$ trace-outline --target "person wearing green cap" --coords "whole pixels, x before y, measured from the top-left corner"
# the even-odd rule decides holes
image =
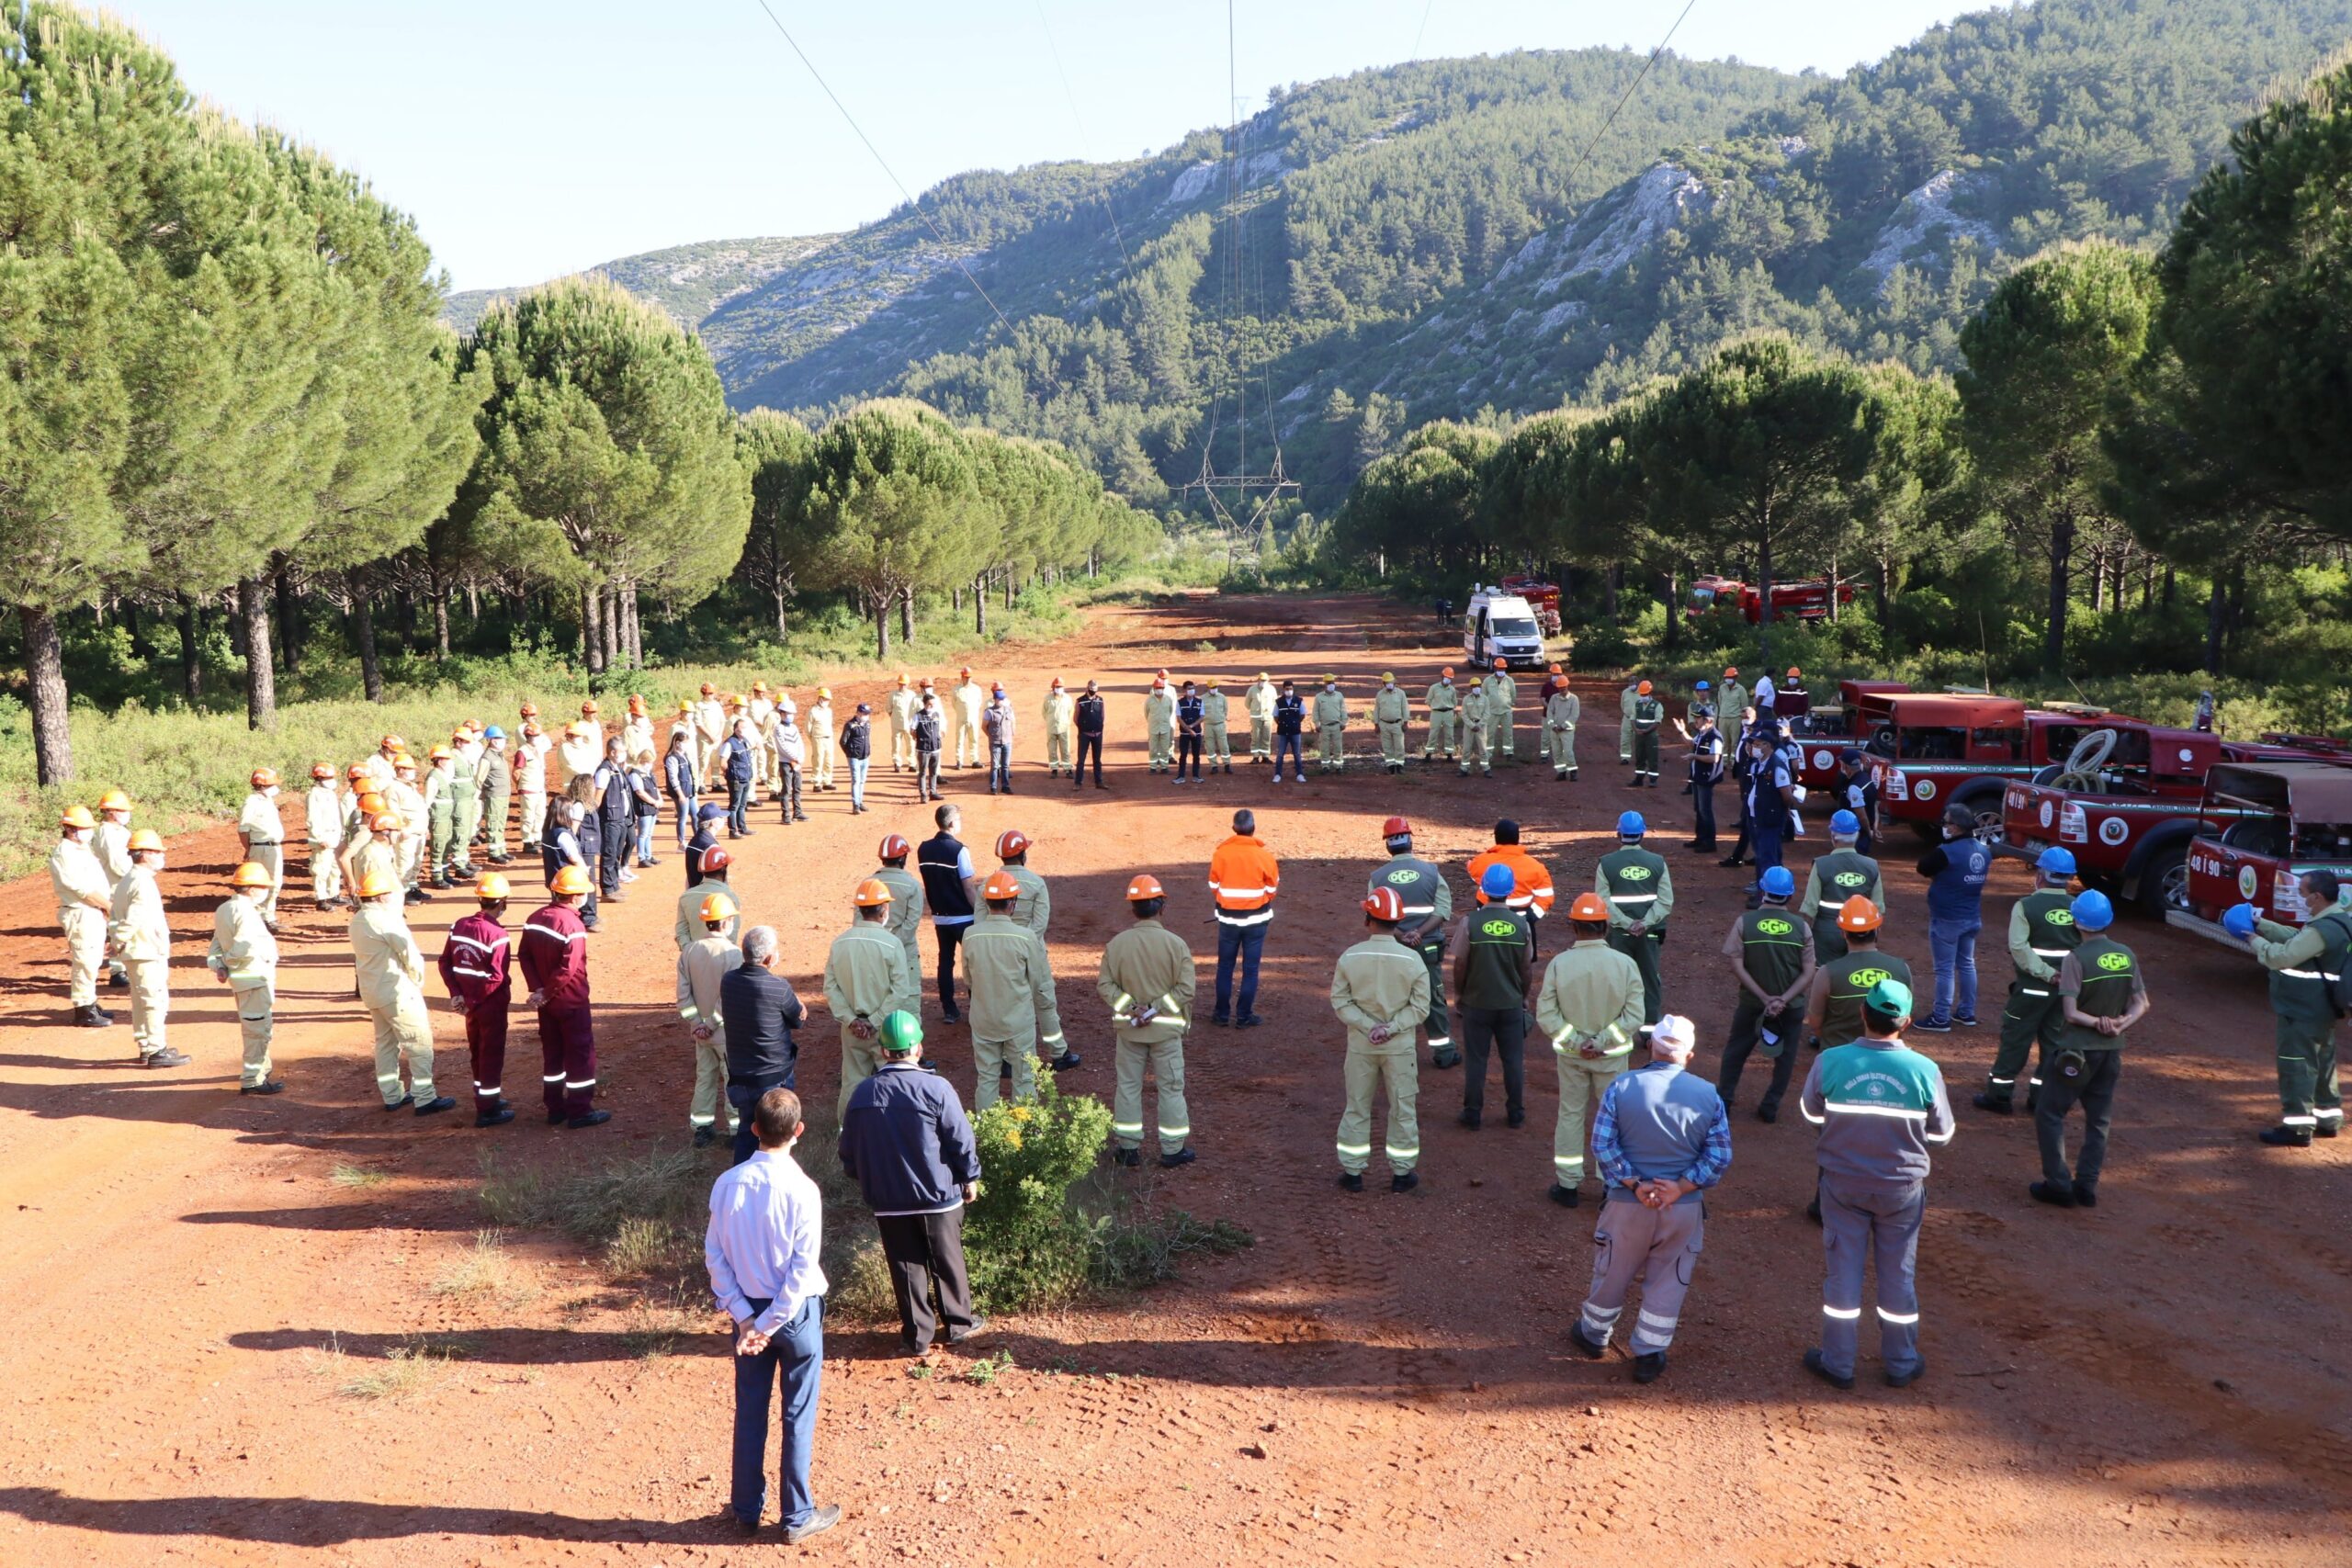
[[[902,1345],[911,1355],[923,1356],[943,1326],[950,1345],[965,1342],[986,1328],[988,1321],[973,1313],[961,1233],[962,1209],[976,1197],[982,1172],[976,1138],[954,1088],[944,1075],[921,1070],[922,1027],[914,1013],[897,1010],[882,1019],[875,1038],[882,1059],[876,1072],[856,1087],[842,1117],[838,1153],[843,1170],[856,1181],[876,1217],[901,1320]]]
[[[2073,922],[2082,940],[2061,962],[2055,985],[2064,1016],[2036,1104],[2035,1122],[2044,1179],[2030,1185],[2030,1193],[2037,1201],[2060,1207],[2095,1206],[2126,1031],[2144,1014],[2150,1004],[2139,962],[2131,949],[2108,935],[2115,918],[2109,898],[2095,889],[2072,899]],[[2064,1152],[2065,1120],[2077,1101],[2084,1111],[2085,1135],[2074,1170],[2069,1172]]]
[[[1826,1263],[1821,1343],[1803,1356],[1805,1369],[1840,1390],[1852,1388],[1865,1277],[1875,1261],[1882,1360],[1889,1386],[1906,1387],[1925,1371],[1917,1348],[1917,1249],[1931,1149],[1951,1140],[1955,1127],[1942,1075],[1934,1061],[1909,1047],[1902,1037],[1913,1020],[1913,997],[1909,987],[1886,978],[1876,983],[1864,1000],[1862,1039],[1826,1049],[1815,1058],[1801,1094],[1801,1110],[1821,1131],[1816,1150]]]

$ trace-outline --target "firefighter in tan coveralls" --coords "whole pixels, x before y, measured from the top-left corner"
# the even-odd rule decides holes
[[[1462,696],[1454,683],[1453,668],[1449,666],[1442,669],[1440,679],[1427,689],[1424,701],[1428,715],[1429,730],[1423,754],[1423,762],[1441,758],[1451,760],[1456,756],[1456,720]]]
[[[168,1046],[165,1036],[169,1006],[168,981],[170,931],[155,876],[164,864],[164,847],[159,834],[143,828],[131,833],[127,840],[130,864],[111,896],[107,932],[112,953],[125,965],[131,997],[131,1027],[141,1066],[164,1067],[184,1065],[190,1059]]]
[[[682,947],[675,970],[679,1015],[687,1027],[694,1050],[695,1076],[688,1116],[695,1146],[703,1147],[717,1142],[718,1119],[723,1110],[729,1137],[737,1132],[741,1115],[725,1093],[728,1072],[720,985],[726,975],[742,964],[735,932],[741,911],[730,895],[723,889],[704,895],[696,910],[703,933]],[[707,883],[688,891],[702,894]]]
[[[969,995],[969,1017],[978,1079],[974,1105],[980,1110],[998,1101],[1000,1071],[1009,1063],[1015,1100],[1034,1100],[1040,1020],[1046,1020],[1045,1047],[1075,1064],[1076,1057],[1066,1053],[1049,960],[1043,941],[1012,915],[1021,889],[1017,880],[1001,869],[989,877],[981,889],[987,911],[971,924],[962,940],[961,949]]]
[[[1278,693],[1267,671],[1261,671],[1245,693],[1245,707],[1250,728],[1250,762],[1262,762],[1272,756],[1274,710]]]
[[[1544,717],[1546,750],[1555,769],[1555,780],[1574,781],[1578,773],[1575,750],[1576,730],[1580,716],[1580,701],[1563,681],[1553,691],[1545,705]]]
[[[981,727],[981,716],[988,695],[975,679],[969,666],[959,670],[959,682],[950,693],[953,767],[958,768],[985,765],[988,760],[988,742]]]
[[[1621,692],[1621,723],[1620,740],[1621,764],[1631,765],[1634,760],[1634,712],[1640,694],[1640,682],[1634,681],[1627,683]]]
[[[1410,711],[1408,695],[1396,684],[1393,671],[1384,673],[1383,685],[1375,694],[1373,716],[1374,720],[1385,771],[1392,774],[1403,772],[1407,756],[1407,727]]]
[[[1047,935],[1052,913],[1051,895],[1046,879],[1026,863],[1026,855],[1033,842],[1019,829],[1009,829],[1001,833],[994,846],[1004,874],[1012,878],[1019,890],[1012,913],[1015,921],[1030,929],[1042,942]],[[1057,1019],[1041,1012],[1039,1021],[1048,1064],[1059,1072],[1080,1066],[1080,1056],[1068,1051]]]
[[[1203,703],[1205,766],[1209,771],[1231,773],[1231,752],[1228,722],[1229,701],[1220,689],[1219,679],[1209,677]]]
[[[910,966],[920,981],[922,971],[917,942],[927,908],[922,885],[918,876],[906,869],[906,860],[914,852],[908,839],[892,832],[881,840],[878,852],[879,867],[870,874],[892,894],[885,926],[905,947]]]
[[[434,1095],[432,1028],[422,987],[426,967],[400,906],[401,882],[380,870],[369,870],[357,885],[358,904],[350,919],[349,936],[363,1003],[373,1024],[376,1077],[385,1111],[412,1106],[420,1117],[454,1108],[454,1099]],[[408,1089],[402,1089],[402,1063],[406,1063]]]
[[[915,751],[911,730],[920,698],[904,671],[898,675],[896,687],[887,699],[890,740],[890,755],[893,771],[898,772],[915,766]]]
[[[862,880],[853,895],[856,916],[851,927],[831,942],[821,978],[828,1009],[841,1028],[842,1070],[836,1119],[845,1115],[850,1096],[879,1066],[878,1031],[892,1011],[920,1012],[921,975],[888,926],[893,900],[890,888],[876,876]]]
[[[1049,777],[1057,778],[1072,768],[1075,739],[1075,697],[1067,690],[1061,678],[1054,677],[1044,703],[1041,715],[1046,737]]]
[[[91,846],[96,821],[87,807],[78,805],[66,808],[60,817],[61,837],[48,862],[69,959],[69,999],[75,1026],[107,1027],[114,1019],[97,1004],[97,974],[106,963],[112,888]]]
[[[1145,703],[1145,711],[1150,771],[1156,774],[1168,770],[1172,761],[1174,739],[1175,695],[1168,686],[1165,671],[1155,676]]]
[[[1550,961],[1536,999],[1536,1024],[1552,1042],[1560,1078],[1555,1136],[1553,1201],[1576,1208],[1585,1170],[1588,1111],[1622,1071],[1644,1024],[1643,976],[1632,958],[1609,945],[1611,907],[1597,892],[1578,894],[1570,909],[1574,943]]]
[[[271,877],[267,896],[259,902],[262,917],[273,931],[277,929],[277,903],[283,886],[283,824],[276,801],[280,788],[277,773],[270,768],[255,769],[250,776],[251,792],[242,807],[236,827],[243,843],[244,862],[258,865]]]
[[[1400,945],[1393,933],[1405,918],[1402,899],[1394,888],[1379,886],[1363,900],[1368,937],[1343,952],[1336,965],[1330,992],[1333,1010],[1349,1029],[1344,1067],[1345,1106],[1336,1137],[1342,1189],[1360,1192],[1370,1159],[1374,1095],[1385,1084],[1387,1096],[1387,1124],[1385,1150],[1394,1192],[1408,1191],[1418,1185],[1417,1029],[1430,1010],[1428,966],[1421,955]]]
[[[1097,990],[1113,1013],[1115,1034],[1115,1079],[1113,1132],[1119,1164],[1139,1167],[1144,1136],[1143,1093],[1147,1066],[1157,1083],[1159,1165],[1171,1168],[1193,1163],[1196,1156],[1189,1147],[1189,1111],[1184,1090],[1182,1045],[1195,991],[1195,959],[1185,942],[1160,924],[1166,894],[1157,878],[1146,873],[1132,879],[1125,892],[1136,923],[1113,937],[1101,959]]]
[[[275,976],[280,957],[265,913],[265,901],[276,893],[271,873],[258,863],[247,862],[237,866],[230,878],[234,891],[217,909],[207,964],[219,979],[232,988],[241,1030],[243,1051],[240,1094],[268,1096],[283,1091],[283,1082],[269,1077],[271,1043],[273,1035]]]
[[[90,846],[105,875],[108,900],[131,864],[129,846],[133,803],[120,788],[106,790],[98,804],[98,819]],[[128,984],[127,972],[119,958],[108,953],[109,983],[118,987]],[[388,759],[383,762],[385,779],[391,778]]]
[[[1337,674],[1326,674],[1324,688],[1316,694],[1311,711],[1318,744],[1318,770],[1340,772],[1344,765],[1343,733],[1348,717],[1347,700],[1339,688]]]
[[[310,770],[313,782],[305,797],[305,829],[308,861],[316,908],[323,911],[339,906],[343,896],[339,859],[345,834],[345,807],[344,796],[336,788],[334,771],[330,763],[320,761]]]
[[[1459,773],[1468,777],[1474,762],[1482,775],[1491,775],[1491,761],[1486,736],[1487,696],[1483,684],[1473,681],[1462,697],[1463,746]]]
[[[1485,682],[1485,730],[1489,762],[1497,753],[1505,761],[1516,762],[1514,713],[1516,698],[1516,683],[1505,669],[1498,666],[1491,670]]]

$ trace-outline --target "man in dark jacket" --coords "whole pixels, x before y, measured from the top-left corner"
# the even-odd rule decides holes
[[[1302,736],[1306,711],[1304,702],[1297,694],[1294,681],[1284,680],[1274,707],[1273,766],[1272,778],[1275,783],[1281,782],[1283,775],[1283,761],[1286,753],[1291,758],[1293,782],[1304,783]]]
[[[696,785],[690,732],[683,728],[673,729],[669,750],[662,762],[662,789],[676,809],[677,840],[683,851],[695,832]]]
[[[981,1171],[975,1137],[955,1089],[945,1077],[920,1069],[922,1029],[915,1015],[899,1010],[884,1018],[876,1036],[882,1066],[853,1092],[842,1121],[838,1151],[844,1171],[859,1182],[865,1200],[875,1213],[901,1319],[903,1344],[911,1355],[924,1355],[943,1321],[950,1345],[965,1342],[987,1326],[972,1311],[961,1233],[961,1210],[975,1197]]]
[[[1092,757],[1095,787],[1104,788],[1102,774],[1102,755],[1105,714],[1105,705],[1096,681],[1089,680],[1083,694],[1077,699],[1074,709],[1077,739],[1076,766],[1073,771],[1074,788],[1083,786],[1089,754]]]
[[[916,755],[919,799],[925,802],[939,799],[939,760],[944,738],[944,719],[935,694],[926,682],[922,705],[915,714],[911,731]]]
[[[865,811],[865,788],[871,758],[871,705],[865,703],[858,703],[853,716],[844,724],[839,738],[840,747],[849,764],[853,814],[861,814]]]
[[[794,1089],[797,1048],[792,1031],[805,1021],[806,1010],[790,984],[779,972],[780,943],[775,928],[763,925],[745,931],[741,944],[742,963],[719,981],[720,1015],[726,1020],[729,1100],[740,1115],[732,1153],[735,1165],[747,1161],[757,1145],[752,1111],[762,1095],[774,1088]]]
[[[594,805],[599,845],[596,863],[597,879],[603,901],[620,901],[626,897],[620,891],[624,870],[635,841],[636,794],[628,775],[624,742],[617,735],[607,741],[605,757],[594,773]]]
[[[728,822],[729,838],[738,838],[753,834],[748,824],[748,810],[751,800],[755,766],[752,744],[749,736],[747,720],[737,718],[720,747],[720,768],[729,791]]]
[[[699,885],[703,875],[705,852],[718,845],[717,826],[727,815],[727,808],[714,801],[699,804],[695,813],[696,827],[685,851],[685,886],[692,887]]]

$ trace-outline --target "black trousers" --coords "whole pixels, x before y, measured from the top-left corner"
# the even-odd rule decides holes
[[[1077,737],[1076,765],[1073,771],[1074,785],[1082,784],[1090,753],[1092,758],[1094,783],[1102,783],[1102,737],[1101,733],[1090,734],[1080,731]]]
[[[962,1209],[944,1213],[879,1216],[876,1221],[900,1318],[902,1343],[910,1353],[920,1354],[928,1349],[943,1323],[951,1345],[969,1331],[975,1323],[961,1233]]]
[[[1509,1111],[1523,1111],[1524,1070],[1524,1046],[1529,1019],[1523,1007],[1502,1009],[1476,1008],[1461,1006],[1464,1033],[1463,1045],[1465,1066],[1464,1109],[1476,1112],[1483,1111],[1489,1045],[1499,1056]]]
[[[1714,783],[1693,781],[1691,787],[1694,815],[1694,834],[1695,847],[1700,850],[1712,850],[1716,847],[1717,829],[1714,801]]]
[[[2035,1111],[2035,1123],[2045,1179],[2054,1183],[2072,1181],[2085,1187],[2095,1187],[2102,1170],[2122,1053],[2120,1048],[2084,1052],[2084,1069],[2078,1077],[2070,1079],[2055,1070],[2048,1071],[2040,1089]],[[2083,1141],[2070,1179],[2065,1157],[2065,1123],[2068,1112],[2079,1102],[2086,1122]]]
[[[1733,1105],[1746,1064],[1760,1043],[1760,1033],[1767,1021],[1761,1006],[1743,991],[1720,1062],[1717,1089],[1727,1110]],[[1771,1076],[1759,1105],[1776,1111],[1791,1084],[1797,1056],[1796,1037],[1801,1031],[1803,1010],[1787,1007],[1774,1022],[1780,1034],[1780,1054],[1770,1059]]]
[[[933,924],[938,951],[937,987],[943,1012],[952,1017],[956,1011],[955,987],[955,966],[956,954],[963,938],[970,928],[968,922],[950,924]]]
[[[937,798],[940,793],[939,773],[940,765],[940,753],[936,750],[917,750],[917,761],[919,798],[925,801]]]
[[[1200,776],[1203,746],[1202,737],[1180,732],[1178,736],[1175,771],[1180,774],[1183,772],[1189,758],[1193,778]]]

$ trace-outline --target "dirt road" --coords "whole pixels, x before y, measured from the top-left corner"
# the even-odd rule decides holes
[[[1422,1072],[1423,1189],[1409,1198],[1332,1188],[1341,1042],[1326,994],[1387,813],[1406,814],[1456,881],[1498,815],[1518,816],[1564,889],[1584,886],[1623,807],[1651,813],[1680,894],[1666,959],[1669,1005],[1697,1017],[1709,1077],[1733,998],[1715,949],[1739,906],[1736,874],[1677,847],[1688,823],[1674,790],[1631,792],[1614,761],[1615,692],[1590,689],[1578,784],[1523,763],[1482,782],[1438,767],[1384,781],[1363,723],[1346,777],[1275,789],[1246,764],[1193,790],[1143,773],[1140,694],[1151,673],[1344,675],[1361,705],[1386,667],[1421,686],[1451,652],[1374,603],[1199,600],[1159,611],[1100,610],[1069,643],[1001,650],[1024,727],[1018,795],[991,802],[975,772],[949,774],[976,848],[1019,825],[1057,895],[1052,949],[1081,1067],[1063,1087],[1108,1096],[1111,1072],[1091,976],[1129,873],[1150,868],[1171,886],[1170,923],[1213,957],[1203,871],[1234,806],[1251,805],[1286,870],[1255,1032],[1201,1030],[1188,1050],[1197,1166],[1128,1176],[1141,1201],[1247,1224],[1257,1247],[1155,1292],[1000,1325],[1016,1365],[990,1381],[910,1378],[889,1335],[835,1334],[825,1389],[817,1488],[849,1516],[812,1553],[856,1562],[1195,1564],[1208,1562],[2342,1563],[2351,1463],[2352,1145],[2280,1156],[2251,1141],[2275,1111],[2263,991],[2243,958],[2141,923],[2125,928],[2154,980],[2157,1010],[2132,1039],[2103,1205],[2093,1214],[2035,1208],[2030,1123],[1969,1111],[1938,1163],[1921,1258],[1926,1381],[1899,1393],[1873,1381],[1840,1397],[1796,1367],[1818,1324],[1819,1240],[1801,1213],[1812,1182],[1808,1128],[1737,1117],[1733,1175],[1710,1204],[1708,1247],[1665,1382],[1636,1390],[1622,1356],[1586,1363],[1564,1337],[1587,1281],[1593,1213],[1547,1202],[1553,1071],[1532,1062],[1527,1128],[1456,1128],[1458,1074]],[[0,1561],[10,1564],[751,1562],[778,1550],[724,1527],[729,1369],[716,1334],[663,1348],[595,1264],[557,1237],[512,1237],[522,1277],[504,1292],[435,1293],[474,1243],[483,1161],[547,1166],[682,1143],[692,1063],[670,1007],[674,854],[609,912],[592,949],[608,1127],[569,1134],[531,1114],[536,1034],[517,1015],[514,1125],[492,1133],[378,1110],[338,922],[299,915],[281,980],[278,1099],[238,1098],[232,1010],[199,964],[234,839],[223,829],[177,842],[164,884],[177,937],[174,1037],[196,1065],[153,1076],[130,1066],[129,1034],[62,1028],[63,968],[45,880],[0,889]],[[853,819],[843,793],[812,797],[813,823],[737,845],[751,914],[777,923],[804,995],[881,833],[929,831],[903,778],[881,773],[873,814]],[[1114,703],[1111,792],[1049,787],[1034,713],[1053,673],[1102,679]],[[344,1387],[434,1344],[462,1349],[393,1398],[356,1399]],[[1926,1041],[1964,1102],[1995,1045],[1988,1028]],[[1918,880],[1896,870],[1889,946],[1927,967]],[[822,1021],[803,1033],[802,1090],[831,1100],[838,1036]],[[463,1090],[462,1039],[441,1011],[442,1077]],[[968,1038],[936,1027],[933,1036],[968,1096]],[[446,896],[417,915],[428,953],[459,908]],[[1996,1015],[2008,966],[1988,942],[1984,1015]],[[880,681],[836,672],[836,702],[880,698]],[[1519,740],[1532,747],[1532,682],[1523,683]]]

